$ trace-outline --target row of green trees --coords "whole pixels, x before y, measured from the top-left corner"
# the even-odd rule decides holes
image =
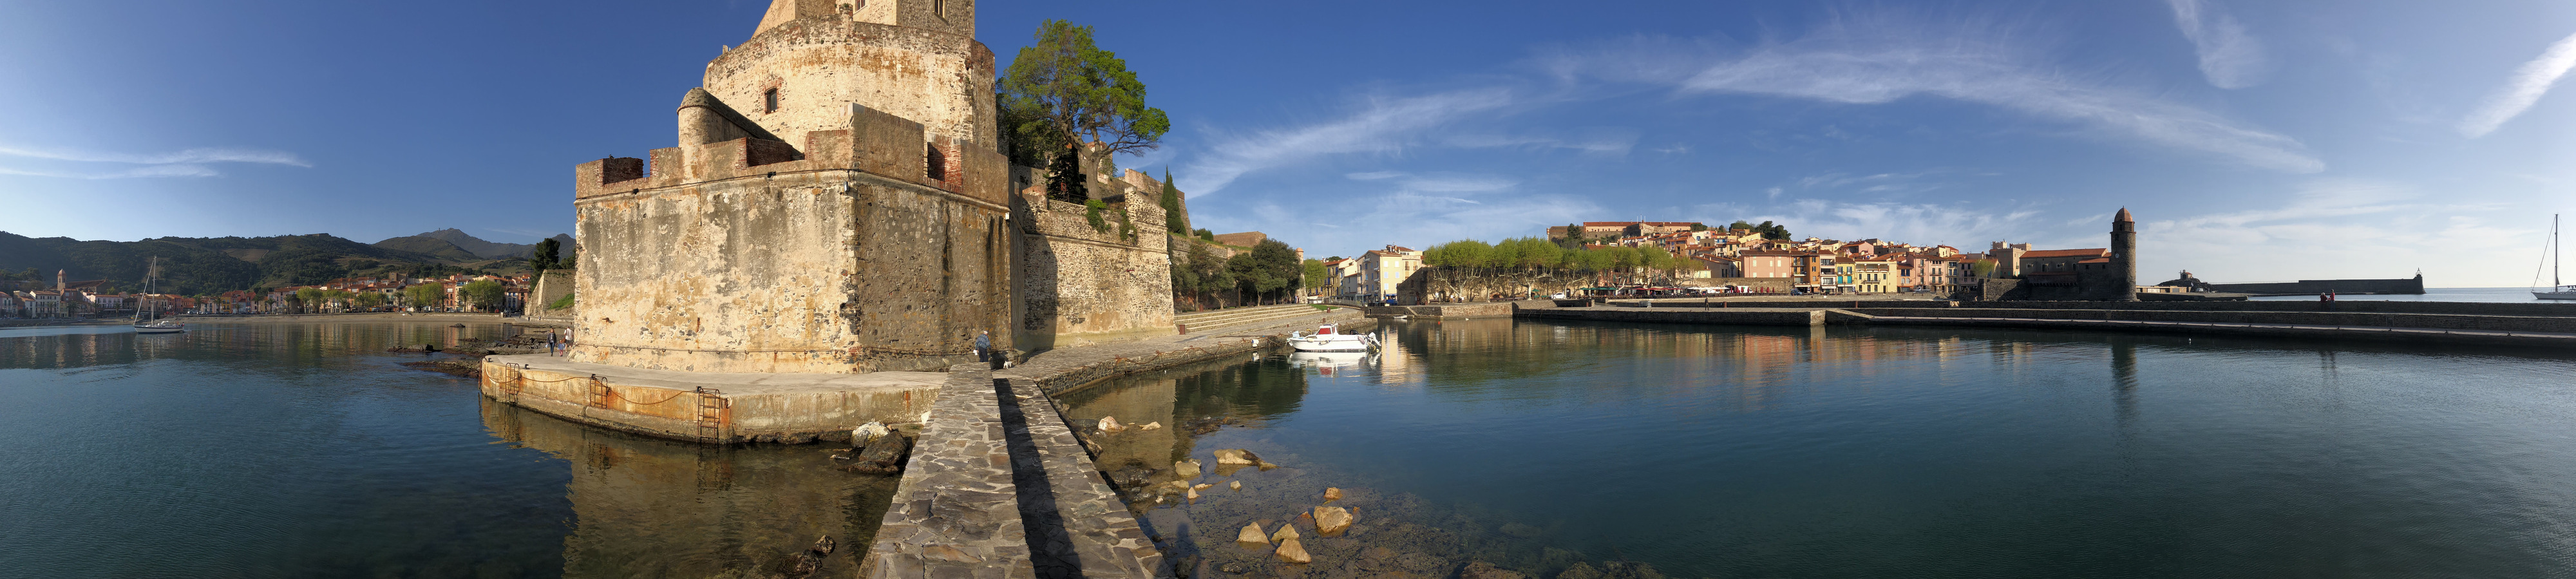
[[[1209,244],[1192,242],[1170,271],[1176,301],[1191,305],[1194,310],[1212,309],[1234,305],[1281,303],[1295,298],[1295,290],[1315,281],[1307,274],[1321,270],[1319,261],[1309,260],[1314,266],[1299,262],[1294,248],[1275,240],[1264,240],[1247,251],[1239,252],[1228,258],[1218,258]]]
[[[1688,272],[1704,270],[1707,266],[1699,260],[1675,255],[1657,246],[1612,246],[1570,250],[1544,238],[1522,237],[1491,243],[1469,239],[1440,244],[1425,250],[1423,259],[1425,266],[1442,266],[1474,270],[1545,270],[1605,274],[1612,283],[1635,281],[1635,275],[1642,271],[1660,273],[1660,278],[1670,280]]]

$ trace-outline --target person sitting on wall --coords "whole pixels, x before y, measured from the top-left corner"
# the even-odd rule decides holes
[[[973,343],[973,348],[978,362],[990,362],[989,358],[991,345],[991,340],[988,331],[979,330],[979,334],[976,337]]]

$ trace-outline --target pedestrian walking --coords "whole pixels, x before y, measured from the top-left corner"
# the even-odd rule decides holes
[[[976,355],[979,362],[989,362],[990,351],[991,347],[991,339],[988,331],[979,330],[979,333],[972,344]]]

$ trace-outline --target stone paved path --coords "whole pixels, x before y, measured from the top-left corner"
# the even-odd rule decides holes
[[[894,497],[860,572],[860,577],[920,579],[1032,579],[1036,578],[1015,489],[1001,406],[989,370],[970,363],[952,367],[908,462]]]
[[[995,372],[976,364],[951,367],[861,572],[867,578],[976,579],[1158,578],[1175,574],[1151,532],[1128,511],[1054,404],[1050,394],[1109,378],[1250,351],[1276,343],[1281,335],[1329,321],[1357,327],[1374,324],[1355,310],[1339,308],[1211,333],[1191,334],[1044,352],[1009,370]]]

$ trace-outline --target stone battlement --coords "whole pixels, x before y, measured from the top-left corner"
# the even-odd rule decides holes
[[[748,177],[766,177],[774,174],[837,170],[858,172],[972,198],[999,207],[1009,205],[1008,162],[999,152],[942,136],[925,136],[921,124],[852,103],[845,126],[805,133],[802,149],[781,142],[749,137],[649,151],[650,162],[635,158],[609,158],[576,165],[575,202],[622,193],[633,193]]]

